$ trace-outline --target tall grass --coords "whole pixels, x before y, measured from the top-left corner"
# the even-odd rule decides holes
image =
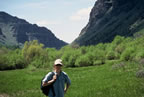
[[[138,69],[136,64],[134,64],[126,63],[125,68],[126,69],[124,69],[120,67],[115,69],[111,68],[113,67],[113,63],[109,63],[111,64],[108,64],[97,66],[84,67],[74,68],[63,68],[64,71],[68,74],[71,79],[72,83],[69,89],[65,95],[65,97],[144,97],[144,78],[137,78],[135,74]],[[4,71],[0,72],[0,95],[4,95],[5,94],[9,95],[9,97],[46,97],[41,93],[40,86],[41,78],[51,70],[43,69],[37,69],[33,68],[35,69],[26,69],[20,70]]]

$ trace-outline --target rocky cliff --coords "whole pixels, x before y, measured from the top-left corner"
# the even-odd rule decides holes
[[[72,44],[85,45],[93,45],[99,43],[111,42],[116,35],[127,36],[131,36],[136,32],[144,28],[144,0],[97,0],[94,6],[91,11],[89,21],[87,25],[82,30],[79,36]]]
[[[16,17],[14,17],[4,12],[0,12],[0,43],[6,45],[4,44],[9,45],[23,45],[25,42],[26,41],[38,40],[39,42],[44,44],[47,47],[53,47],[58,49],[67,44],[67,43],[63,42],[65,41],[60,40],[57,38],[55,36],[50,30],[44,27],[40,27],[35,24],[31,24],[26,21],[22,19],[20,19]]]

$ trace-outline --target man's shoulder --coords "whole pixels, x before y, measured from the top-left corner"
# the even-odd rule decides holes
[[[54,75],[54,72],[48,72],[46,75],[46,76],[50,76]]]
[[[62,72],[63,76],[65,79],[66,83],[70,85],[71,83],[71,81],[66,72]]]
[[[65,76],[67,76],[67,73],[63,71],[62,70],[62,74]]]
[[[45,82],[46,82],[51,79],[52,79],[53,74],[54,76],[53,72],[48,72],[45,76],[43,80]]]

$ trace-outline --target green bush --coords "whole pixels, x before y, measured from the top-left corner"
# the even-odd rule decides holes
[[[115,51],[116,52],[120,54],[122,54],[122,53],[125,49],[125,45],[123,44],[119,44],[121,45],[116,46]]]
[[[22,50],[22,53],[24,57],[26,62],[28,63],[26,64],[30,64],[31,62],[32,60],[33,62],[34,57],[41,56],[45,53],[43,47],[44,45],[43,44],[39,44],[37,40],[32,40],[34,41],[27,42],[26,41]]]
[[[129,61],[134,59],[134,55],[133,55],[135,51],[135,49],[131,47],[127,47],[129,48],[125,48],[127,49],[122,53],[121,58],[122,61]]]
[[[75,65],[79,67],[80,65],[80,67],[83,66],[89,66],[93,64],[92,62],[87,55],[83,55],[85,56],[81,56],[77,59],[75,64],[77,64]]]
[[[66,53],[63,53],[62,58],[63,62],[66,68],[67,67],[75,67],[75,62],[78,58],[79,57],[81,56],[81,51],[76,49],[72,50],[68,50],[64,52]]]
[[[75,67],[75,62],[78,58],[80,55],[80,53],[75,53],[71,55],[68,62],[70,67]]]
[[[38,58],[35,59],[35,60],[30,63],[30,65],[32,65],[37,68],[39,68],[42,67],[40,68],[44,67],[44,64],[42,60]]]
[[[110,60],[116,59],[116,55],[114,51],[109,51],[106,55],[107,59]]]
[[[144,51],[143,50],[139,50],[136,54],[135,59],[136,61],[140,61],[139,60],[144,58]]]
[[[48,60],[50,59],[47,59],[47,56],[35,56],[37,57],[33,58],[33,61],[31,61],[30,65],[32,65],[37,68],[47,68],[52,67],[49,65],[54,65],[50,63],[53,62]]]
[[[118,45],[119,44],[124,41],[125,38],[121,36],[117,35],[112,42],[112,44]]]
[[[66,51],[68,52],[63,53],[62,57],[63,63],[66,67],[69,67],[70,63],[69,65],[69,60],[72,53],[70,51]]]
[[[101,62],[101,64],[104,64],[106,60],[106,55],[105,57],[106,53],[106,52],[102,50],[97,50],[93,53],[96,54],[92,57],[94,57],[94,65],[97,65],[96,62],[97,64],[97,61]],[[99,63],[99,65],[100,65],[100,64]]]
[[[16,69],[21,69],[27,67],[27,65],[25,61],[23,55],[22,57],[21,50],[20,49],[16,49],[16,50],[10,52],[6,55],[8,62],[9,66],[13,69],[13,68]]]
[[[17,50],[10,51],[6,54],[5,54],[2,56],[1,56],[0,60],[1,58],[0,62],[1,66],[0,64],[0,68],[1,70],[12,69],[21,69],[27,67],[27,65],[25,61],[23,55],[22,57],[21,50],[19,49],[15,49]]]
[[[50,61],[54,61],[56,58],[60,58],[61,54],[61,52],[59,52],[54,48],[46,48],[46,52],[44,53],[47,53],[47,59],[50,63]],[[45,58],[46,58],[46,57],[45,56]]]
[[[95,46],[94,47],[100,50],[106,50],[107,46],[106,42],[105,44],[101,43],[100,43]]]
[[[93,63],[93,65],[101,65],[105,63],[101,60],[95,60]]]
[[[8,61],[6,57],[7,56],[2,55],[4,56],[0,56],[0,70],[4,70],[9,68],[8,67],[7,61]]]

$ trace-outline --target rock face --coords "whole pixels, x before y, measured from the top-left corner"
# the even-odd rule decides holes
[[[85,45],[93,45],[99,43],[111,42],[114,38],[116,35],[127,36],[131,36],[136,32],[144,28],[144,0],[97,0],[94,6],[91,11],[90,16],[90,18],[88,24],[82,30],[79,36],[72,44]]]
[[[68,44],[61,40],[60,40],[57,38],[55,36],[50,30],[44,27],[40,27],[35,24],[31,24],[26,21],[22,19],[20,19],[16,17],[14,17],[4,12],[0,12],[0,43],[6,45],[4,44],[9,45],[23,45],[25,42],[26,41],[38,40],[39,42],[44,44],[46,48],[47,47],[53,47],[58,49],[65,45],[66,45]]]

